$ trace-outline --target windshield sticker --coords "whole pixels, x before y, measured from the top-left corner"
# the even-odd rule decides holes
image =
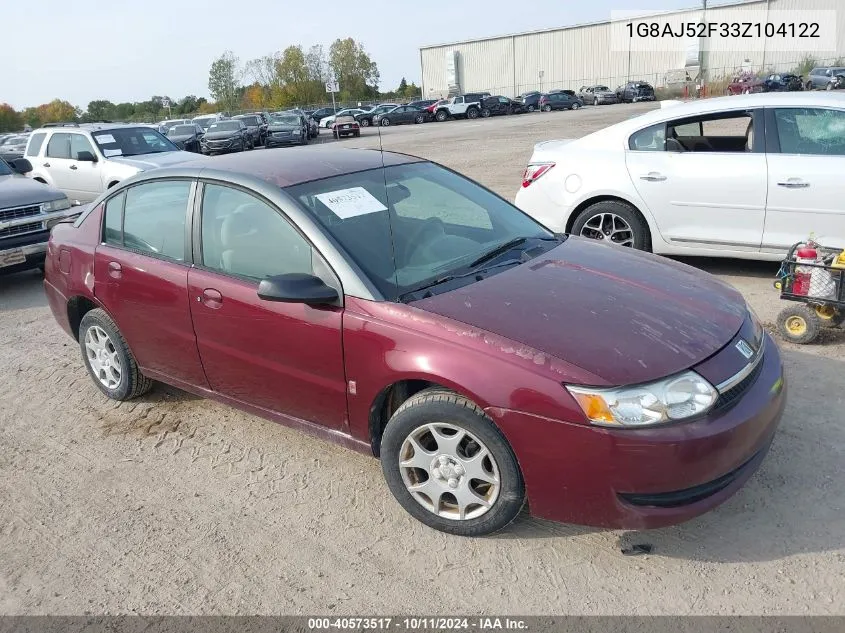
[[[387,210],[383,204],[363,187],[354,187],[316,195],[321,202],[340,218],[344,219]]]
[[[115,143],[115,140],[113,136],[109,134],[103,134],[99,135],[95,135],[96,140],[101,144]]]
[[[107,157],[121,156],[122,154],[122,150],[118,149],[104,149],[103,151],[104,157],[109,158]]]

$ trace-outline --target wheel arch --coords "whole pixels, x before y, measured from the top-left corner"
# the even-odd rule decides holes
[[[97,303],[90,298],[83,295],[76,295],[68,299],[66,307],[67,313],[68,323],[74,337],[78,342],[79,336],[79,328],[82,320],[87,313],[95,309],[104,309]]]
[[[372,400],[369,412],[369,439],[373,455],[378,458],[380,454],[381,439],[385,428],[395,411],[405,402],[413,396],[426,389],[437,388],[447,390],[472,402],[483,410],[486,404],[483,400],[450,381],[437,377],[407,377],[395,381],[381,389]],[[493,421],[494,426],[499,426]]]

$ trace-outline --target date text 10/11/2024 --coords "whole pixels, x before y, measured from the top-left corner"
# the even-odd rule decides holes
[[[315,631],[342,630],[388,630],[411,631],[444,630],[525,630],[529,627],[524,619],[505,617],[479,617],[475,618],[459,617],[348,617],[320,618],[308,618],[308,629]]]

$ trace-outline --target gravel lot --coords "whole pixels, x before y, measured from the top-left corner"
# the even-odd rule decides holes
[[[0,574],[0,614],[164,613],[168,614],[453,613],[546,614],[845,614],[845,489],[842,484],[845,331],[830,332],[821,344],[800,348],[784,346],[791,400],[771,453],[749,485],[715,512],[678,527],[638,533],[571,527],[521,517],[509,530],[492,538],[468,540],[437,533],[415,522],[389,497],[377,461],[163,385],[136,402],[118,404],[106,401],[84,372],[78,347],[59,330],[48,310],[37,273],[0,277]],[[465,173],[512,199],[534,142],[583,134],[653,106],[640,104],[496,119],[384,129],[384,148],[426,156]],[[771,284],[777,265],[732,261],[690,260],[738,287],[765,321],[772,322],[780,306]],[[652,543],[653,554],[629,558],[620,554],[620,545]],[[346,145],[378,146],[376,130],[369,129]]]

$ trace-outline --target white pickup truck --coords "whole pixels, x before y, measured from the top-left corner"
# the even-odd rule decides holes
[[[469,93],[459,96],[452,97],[448,102],[437,107],[434,113],[435,121],[442,122],[450,118],[463,118],[474,119],[480,116],[481,109],[480,104],[481,100],[490,96],[490,92],[482,92],[478,93]]]

